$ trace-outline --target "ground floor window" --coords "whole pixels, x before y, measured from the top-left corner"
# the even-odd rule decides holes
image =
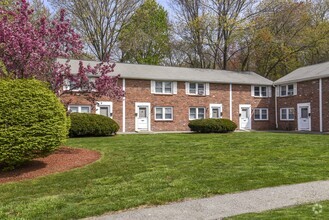
[[[155,120],[173,120],[173,108],[171,107],[155,107]]]
[[[281,108],[280,111],[280,120],[294,120],[294,108]]]
[[[189,110],[189,119],[192,120],[197,119],[201,119],[205,118],[205,108],[203,107],[191,107]]]
[[[91,106],[74,105],[73,105],[69,105],[68,109],[69,109],[70,112],[75,113],[73,112],[82,113],[90,113],[91,111]]]
[[[268,109],[266,108],[256,108],[254,111],[254,119],[257,120],[268,120]]]

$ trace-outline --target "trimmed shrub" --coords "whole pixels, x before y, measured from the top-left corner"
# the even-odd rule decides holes
[[[85,113],[73,113],[71,114],[70,115],[71,123],[71,127],[69,132],[69,136],[72,137],[90,137],[105,136],[109,136],[116,133],[119,129],[119,125],[112,119],[108,117],[101,115]]]
[[[188,125],[192,132],[193,131],[201,133],[226,133],[234,131],[237,127],[237,125],[232,121],[228,119],[197,119],[199,120],[194,120],[189,123]]]
[[[0,169],[11,169],[35,158],[47,156],[59,147],[65,140],[68,134],[68,121],[65,108],[54,94],[45,83],[35,80],[24,80],[18,79],[16,80],[0,80]]]

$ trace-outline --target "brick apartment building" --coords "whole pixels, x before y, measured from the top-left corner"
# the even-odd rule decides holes
[[[125,97],[120,101],[110,100],[103,98],[97,101],[97,105],[93,106],[83,95],[68,96],[63,98],[72,99],[69,109],[73,112],[86,112],[100,114],[113,118],[120,126],[120,132],[149,131],[189,131],[188,124],[190,120],[201,118],[228,118],[235,122],[240,130],[271,130],[275,129],[286,130],[300,130],[329,131],[328,113],[329,101],[321,97],[329,97],[328,91],[322,89],[329,85],[329,63],[321,64],[299,69],[275,82],[269,80],[252,72],[239,72],[171,67],[116,63],[114,75],[120,74],[121,78],[119,82],[125,91]],[[73,73],[77,72],[79,61],[71,59],[70,64]],[[90,61],[84,61],[85,65],[95,66],[98,62]],[[67,61],[59,59],[60,63]]]

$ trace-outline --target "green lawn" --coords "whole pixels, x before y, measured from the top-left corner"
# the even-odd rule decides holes
[[[284,220],[302,220],[315,219],[313,220],[322,219],[329,219],[329,201],[325,202],[321,202],[314,204],[301,205],[299,206],[282,209],[275,210],[261,213],[254,213],[241,215],[229,218],[225,218],[225,220],[246,220],[250,219],[257,220],[271,219]]]
[[[266,133],[234,133],[230,134],[170,134],[144,135],[119,135],[114,137],[98,138],[70,139],[67,145],[97,150],[103,153],[102,160],[86,167],[63,173],[52,175],[18,183],[0,184],[0,219],[12,218],[21,219],[74,219],[145,205],[161,204],[186,198],[197,198],[264,187],[319,180],[329,179],[329,135],[313,135]]]

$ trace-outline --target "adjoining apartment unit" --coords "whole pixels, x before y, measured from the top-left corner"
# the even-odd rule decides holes
[[[84,112],[100,114],[110,117],[119,123],[121,132],[148,131],[189,131],[188,124],[191,120],[203,118],[228,118],[235,122],[240,130],[271,130],[275,129],[288,130],[329,131],[329,125],[329,101],[322,97],[329,97],[327,90],[321,88],[329,87],[329,63],[306,67],[297,70],[275,82],[269,80],[253,72],[239,72],[171,67],[116,63],[114,75],[120,74],[122,78],[118,81],[125,91],[125,97],[120,101],[110,100],[106,97],[100,98],[95,106],[87,100],[85,96],[76,91],[76,96],[68,95],[63,99],[71,99],[69,109],[73,112]],[[70,64],[73,73],[79,69],[79,60],[71,60]],[[90,61],[84,61],[85,65],[95,66],[98,62]],[[62,63],[67,61],[59,59]]]
[[[319,132],[329,132],[329,62],[303,67],[296,70],[274,82],[276,89],[276,110],[277,118],[276,123],[277,129],[282,130],[318,131]]]

